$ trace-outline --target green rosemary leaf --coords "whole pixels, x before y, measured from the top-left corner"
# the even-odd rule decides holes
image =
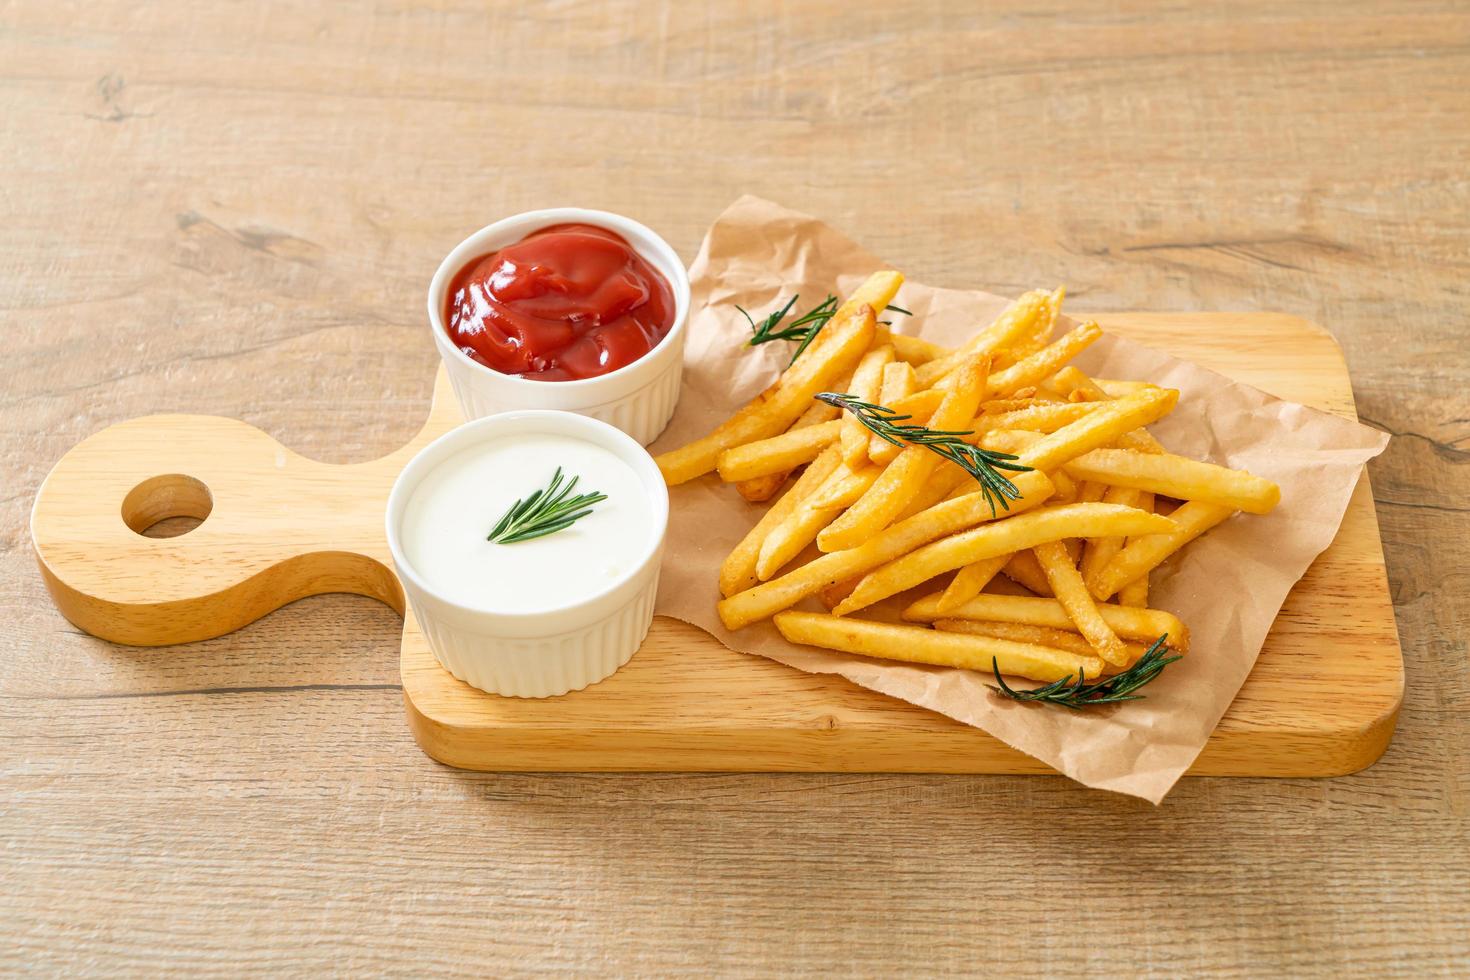
[[[569,527],[578,520],[592,513],[592,505],[608,499],[605,494],[594,492],[570,496],[580,477],[573,476],[564,485],[562,468],[558,466],[548,486],[516,501],[499,520],[487,537],[487,541],[510,544],[545,536]]]
[[[1163,633],[1131,668],[1111,677],[1089,683],[1080,670],[1074,682],[1071,675],[1038,688],[1027,690],[1016,690],[1007,685],[1000,673],[996,658],[992,659],[993,672],[999,687],[991,686],[992,690],[1012,700],[1056,704],[1073,710],[1140,699],[1145,696],[1133,693],[1156,678],[1166,666],[1180,659],[1180,655],[1165,656],[1167,635]]]
[[[891,408],[860,400],[850,394],[823,392],[814,397],[850,413],[871,432],[893,445],[911,444],[924,447],[961,467],[979,483],[993,514],[997,513],[997,507],[1009,511],[1009,501],[1020,499],[1021,493],[1000,470],[1016,472],[1028,471],[1032,468],[1015,462],[1018,457],[1012,454],[983,449],[965,442],[964,437],[973,434],[971,430],[934,430],[921,425],[899,424],[912,418],[908,415],[897,415]]]

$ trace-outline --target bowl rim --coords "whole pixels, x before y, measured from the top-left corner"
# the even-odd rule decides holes
[[[395,573],[415,590],[467,616],[525,624],[540,618],[558,617],[601,604],[644,574],[652,562],[660,561],[667,532],[669,509],[667,487],[652,456],[634,438],[606,422],[576,413],[552,409],[518,409],[470,420],[446,432],[417,451],[401,469],[390,490],[385,508],[385,534]],[[635,471],[648,494],[653,511],[648,541],[631,570],[602,589],[567,604],[536,610],[502,610],[464,604],[429,586],[407,556],[398,530],[408,504],[425,475],[446,459],[471,446],[505,435],[538,431],[524,428],[522,423],[547,420],[579,431],[578,436],[617,455]]]
[[[662,236],[637,220],[609,211],[566,206],[531,210],[513,214],[484,226],[462,239],[441,261],[429,283],[427,305],[430,326],[442,355],[456,358],[458,363],[493,377],[512,387],[555,385],[559,391],[584,392],[601,384],[611,386],[649,365],[671,347],[680,343],[690,314],[690,282],[687,269],[677,253]],[[568,223],[592,224],[614,232],[627,239],[629,231],[647,238],[661,255],[652,256],[632,240],[628,245],[669,280],[675,303],[675,321],[660,342],[639,358],[611,372],[590,378],[555,381],[537,381],[498,371],[466,355],[446,332],[442,307],[449,280],[474,258],[519,240],[543,227]],[[495,246],[484,245],[484,240],[497,238],[505,231],[516,231],[519,237]]]

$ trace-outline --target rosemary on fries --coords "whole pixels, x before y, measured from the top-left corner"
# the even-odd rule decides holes
[[[789,363],[794,363],[825,325],[832,319],[839,307],[837,296],[830,294],[819,304],[784,327],[779,326],[800,298],[796,293],[786,304],[758,322],[750,314],[737,304],[736,308],[747,320],[753,333],[747,346],[754,346],[776,340],[793,341],[799,343]],[[911,316],[910,311],[889,303],[885,310]]]
[[[961,467],[979,483],[993,514],[998,506],[1009,511],[1009,500],[1020,499],[1021,493],[1000,470],[1016,472],[1030,471],[1031,467],[1015,463],[1017,455],[983,449],[964,441],[963,437],[973,434],[973,430],[936,430],[920,425],[897,424],[913,418],[909,415],[898,415],[893,409],[861,400],[849,394],[822,391],[815,398],[850,413],[871,432],[893,445],[911,444],[924,447]]]
[[[1085,672],[1079,671],[1075,681],[1069,676],[1041,687],[1029,690],[1016,690],[1007,685],[1001,675],[996,658],[992,658],[993,671],[999,687],[992,685],[991,689],[1013,700],[1024,702],[1040,702],[1060,705],[1075,710],[1145,698],[1134,692],[1156,678],[1168,664],[1180,659],[1181,655],[1165,656],[1167,634],[1162,634],[1134,665],[1125,671],[1102,680],[1086,683]]]
[[[547,488],[537,490],[524,499],[518,499],[502,517],[487,537],[488,541],[503,544],[510,544],[545,536],[566,528],[592,512],[592,505],[608,499],[606,494],[594,492],[570,496],[580,477],[574,476],[563,486],[562,468],[558,466]]]

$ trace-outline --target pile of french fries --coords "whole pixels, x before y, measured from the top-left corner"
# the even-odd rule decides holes
[[[716,471],[749,501],[771,500],[801,471],[726,559],[720,571],[718,614],[732,631],[770,617],[788,641],[878,658],[983,670],[1043,681],[1117,674],[1136,662],[1159,636],[1179,653],[1188,650],[1188,631],[1176,616],[1148,606],[1149,574],[1170,556],[1235,513],[1265,514],[1279,502],[1279,487],[1255,475],[1169,454],[1144,428],[1174,409],[1180,393],[1147,383],[1090,378],[1068,362],[1103,335],[1092,321],[1051,340],[1064,293],[1029,291],[956,350],[894,333],[876,320],[903,284],[900,273],[884,270],[862,284],[776,382],[705,437],[657,458],[667,483],[676,485]],[[1011,454],[1027,471],[1009,473],[1016,497],[996,503],[967,471],[923,445],[890,443],[814,395],[827,391],[847,393],[988,449]],[[904,607],[900,624],[851,616],[881,601],[937,579],[936,589]],[[815,595],[829,611],[821,614],[791,608]],[[996,592],[1000,577],[1014,584]]]

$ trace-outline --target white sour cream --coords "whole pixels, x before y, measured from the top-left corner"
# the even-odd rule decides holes
[[[631,467],[611,451],[577,437],[546,434],[509,435],[464,449],[443,461],[425,476],[409,498],[399,530],[403,551],[414,571],[436,593],[462,605],[497,613],[542,612],[564,607],[601,593],[634,571],[651,546],[653,509],[641,480]],[[511,544],[490,543],[486,537],[515,501],[547,487],[558,465],[566,477],[580,477],[573,494],[601,492],[609,498],[592,506],[592,513],[567,528],[545,536]]]

